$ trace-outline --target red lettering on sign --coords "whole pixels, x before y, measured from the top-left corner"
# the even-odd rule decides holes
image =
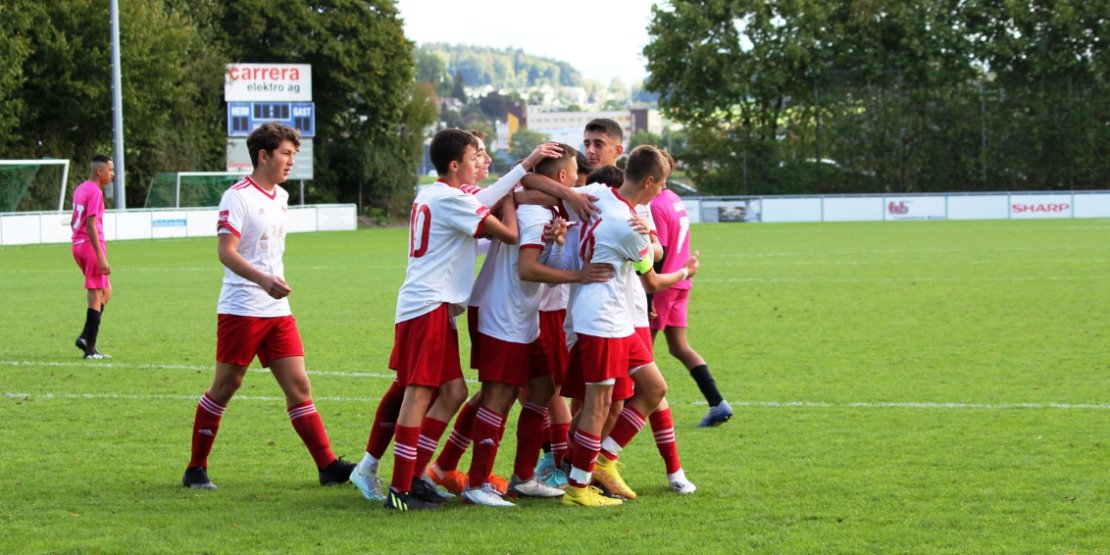
[[[1071,207],[1068,203],[1049,203],[1047,204],[1013,204],[1011,208],[1014,213],[1060,213],[1069,211]]]
[[[255,67],[245,66],[241,67],[233,66],[228,69],[228,76],[231,81],[244,80],[279,81],[300,81],[300,76],[299,68],[281,67],[273,66]]]

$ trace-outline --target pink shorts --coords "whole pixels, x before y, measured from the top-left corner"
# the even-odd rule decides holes
[[[561,390],[561,396],[580,399],[584,398],[586,384],[604,382],[611,379],[615,381],[614,386],[613,399],[620,400],[630,398],[633,393],[633,383],[629,376],[629,370],[653,363],[653,358],[636,333],[627,337],[619,338],[607,338],[578,334],[578,339],[570,352],[570,358],[566,375]]]
[[[72,246],[74,259],[83,272],[85,277],[85,289],[105,289],[110,287],[109,276],[100,273],[99,266],[95,250],[90,243],[86,242]],[[101,247],[106,255],[106,248],[102,243]]]
[[[462,378],[459,356],[457,329],[452,324],[447,304],[444,303],[431,312],[415,318],[398,323],[395,327],[395,341],[388,366],[397,372],[397,383],[402,387],[417,385],[436,388],[443,384],[453,380]]]
[[[218,314],[217,349],[216,360],[222,363],[248,367],[256,355],[263,367],[268,367],[271,361],[287,357],[304,356],[303,345],[293,316],[275,317],[258,317]]]
[[[687,313],[689,290],[669,288],[655,293],[653,297],[653,304],[657,316],[650,320],[650,330],[662,330],[668,327],[687,328]]]

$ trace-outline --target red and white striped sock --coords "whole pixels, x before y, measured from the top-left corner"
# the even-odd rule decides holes
[[[418,439],[418,451],[415,463],[413,477],[416,478],[422,477],[428,464],[438,447],[438,442],[447,426],[446,422],[435,419],[429,417],[425,417],[422,423],[420,435]]]
[[[478,487],[488,481],[494,465],[502,433],[504,417],[484,405],[477,409],[475,416],[473,430],[473,455],[468,475],[470,487]]]
[[[221,418],[227,408],[214,402],[206,392],[200,399],[195,414],[192,436],[191,457],[188,467],[192,468],[199,467],[207,467],[207,458],[210,453],[218,431]]]
[[[476,408],[469,403],[464,403],[455,420],[454,425],[448,439],[436,460],[437,467],[443,472],[457,470],[459,462],[462,456],[470,446],[475,413],[477,412]]]
[[[554,462],[557,467],[568,453],[568,435],[570,427],[570,422],[551,425],[549,436]]]
[[[650,415],[649,420],[658,450],[666,465],[666,471],[668,475],[675,473],[681,468],[671,410],[668,408],[663,410],[657,410]]]
[[[318,469],[323,470],[337,459],[332,452],[329,439],[322,420],[317,411],[311,399],[288,408],[287,411],[292,425],[308,449]]]
[[[398,425],[395,429],[394,440],[394,466],[391,487],[397,491],[402,493],[410,491],[417,454],[417,443],[421,431],[419,427],[411,427]]]
[[[530,401],[524,401],[518,420],[518,424],[516,432],[517,442],[517,448],[514,463],[514,473],[520,480],[527,481],[533,477],[540,450],[547,436],[542,433],[543,424],[547,416],[547,407]]]
[[[575,433],[574,441],[576,445],[573,451],[573,462],[572,469],[568,477],[568,482],[575,487],[585,487],[589,485],[592,479],[592,473],[601,445],[600,436],[585,433],[580,430]]]
[[[366,452],[375,458],[381,460],[394,436],[394,430],[404,396],[405,388],[399,385],[397,381],[393,381],[390,387],[383,396],[376,411],[374,420],[367,445]]]
[[[616,460],[624,447],[628,445],[635,436],[645,425],[644,416],[633,407],[626,405],[619,415],[617,421],[609,435],[601,444],[601,455],[611,460]]]

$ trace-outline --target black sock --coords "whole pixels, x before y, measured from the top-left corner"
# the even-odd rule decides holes
[[[545,442],[542,448],[543,449],[543,453],[550,453],[552,449],[551,446],[550,442],[548,441],[549,442]]]
[[[91,309],[87,309],[85,329],[82,334],[86,341],[86,354],[93,353],[96,349],[96,344],[101,318],[101,312]]]
[[[691,375],[711,408],[720,404],[723,399],[717,388],[715,381],[706,364],[702,364],[689,370]]]

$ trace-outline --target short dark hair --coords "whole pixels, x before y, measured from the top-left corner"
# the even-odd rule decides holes
[[[628,161],[625,171],[625,176],[628,181],[639,184],[649,177],[653,177],[657,180],[662,180],[668,172],[670,166],[662,152],[654,146],[646,145],[641,145],[632,150],[628,157]]]
[[[534,169],[535,173],[549,177],[554,178],[560,169],[569,168],[572,164],[577,165],[577,150],[565,144],[559,143],[554,144],[562,150],[562,155],[555,158],[545,158],[538,163]]]
[[[578,168],[578,173],[581,175],[588,175],[590,171],[589,163],[587,157],[581,152],[576,150],[576,159]]]
[[[609,165],[597,169],[590,172],[587,178],[587,183],[602,183],[612,187],[619,187],[623,185],[625,179],[624,172],[615,166]]]
[[[109,162],[113,160],[109,156],[102,154],[95,154],[91,159],[90,164],[104,164]]]
[[[470,130],[469,133],[470,133],[478,139],[485,141],[485,134],[483,131],[479,130]]]
[[[461,160],[468,146],[477,148],[477,140],[472,133],[452,128],[439,130],[433,137],[429,150],[429,155],[434,167],[439,175],[446,175],[450,170],[450,162]]]
[[[275,121],[271,121],[263,124],[250,133],[247,139],[247,146],[253,167],[257,168],[258,162],[258,153],[263,150],[272,153],[280,146],[283,141],[290,141],[298,150],[301,143],[300,131]]]
[[[623,130],[617,122],[611,119],[603,118],[592,119],[586,126],[584,132],[601,132],[613,139],[616,143],[621,144],[623,141]]]

